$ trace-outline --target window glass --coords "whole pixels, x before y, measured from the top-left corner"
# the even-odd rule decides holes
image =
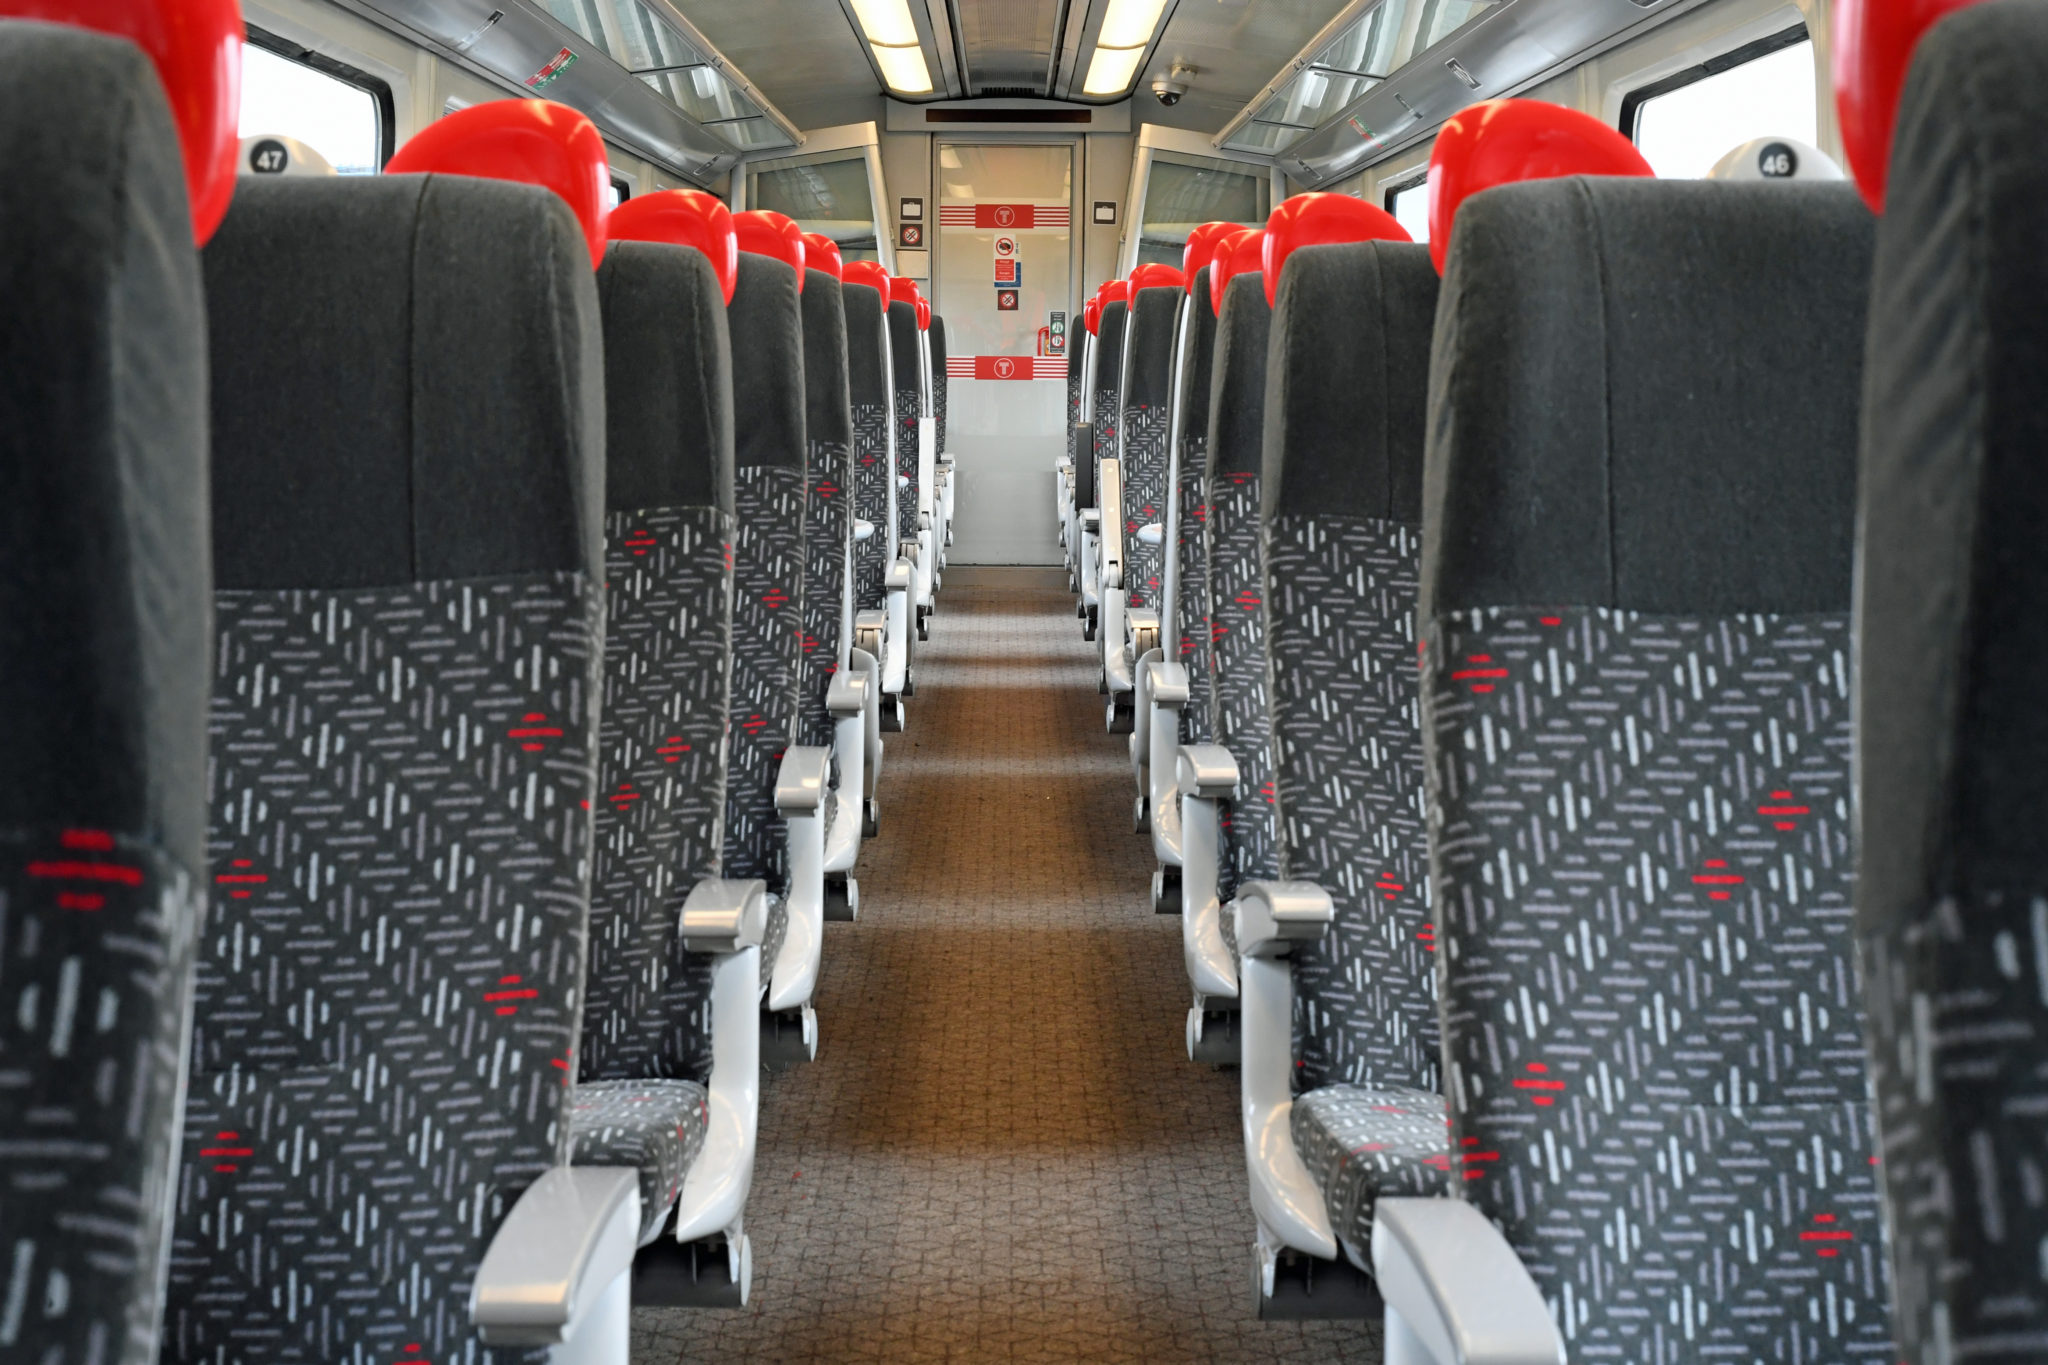
[[[831,237],[842,246],[843,256],[849,247],[865,246],[870,254],[874,251],[877,232],[866,157],[842,157],[838,159],[750,172],[746,204],[751,208],[778,212],[797,221],[804,230]]]
[[[292,137],[314,148],[342,174],[373,174],[380,169],[381,134],[379,102],[369,90],[256,46],[244,44],[239,137],[270,134]]]
[[[1268,180],[1264,172],[1233,162],[1172,159],[1160,152],[1152,156],[1145,192],[1139,250],[1139,261],[1158,259],[1178,264],[1189,231],[1202,223],[1221,220],[1261,226],[1267,215]],[[1148,254],[1148,247],[1168,248],[1167,254]]]
[[[1427,243],[1429,238],[1427,181],[1420,181],[1391,191],[1386,196],[1385,206],[1417,243]]]
[[[1818,96],[1811,40],[1805,39],[1643,100],[1636,112],[1634,134],[1637,146],[1660,178],[1704,178],[1721,156],[1746,141],[1765,136],[1787,137],[1812,144],[1817,140]]]

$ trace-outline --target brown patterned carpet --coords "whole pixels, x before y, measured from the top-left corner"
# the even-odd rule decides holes
[[[1378,1361],[1377,1323],[1258,1323],[1250,1290],[1252,1225],[1234,1110],[1238,1077],[1189,1063],[1181,1043],[1187,996],[1177,920],[1149,912],[1150,846],[1130,832],[1132,787],[1124,738],[1104,734],[1093,659],[1056,571],[953,569],[919,657],[907,733],[890,737],[881,790],[882,838],[863,851],[861,922],[829,925],[818,1003],[822,1042],[816,1062],[768,1080],[749,1223],[755,1254],[752,1304],[735,1312],[645,1309],[635,1313],[634,1365],[692,1361]]]

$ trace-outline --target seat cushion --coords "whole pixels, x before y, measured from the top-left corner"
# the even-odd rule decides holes
[[[1299,1156],[1323,1193],[1332,1228],[1357,1258],[1369,1257],[1374,1211],[1379,1198],[1446,1196],[1450,1190],[1447,1115],[1443,1097],[1428,1091],[1338,1083],[1298,1097],[1292,1107],[1291,1130]]]
[[[638,1171],[642,1209],[641,1245],[650,1242],[661,1230],[704,1141],[708,1120],[708,1092],[702,1084],[679,1080],[619,1080],[577,1084],[571,1103],[571,1164],[595,1167],[635,1167]]]

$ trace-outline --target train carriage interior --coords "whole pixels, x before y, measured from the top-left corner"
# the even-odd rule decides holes
[[[678,1365],[683,1362],[1382,1362],[1397,1365],[1935,1365],[2048,1361],[2048,723],[2034,680],[2048,641],[2048,5],[2039,0],[0,0],[0,975],[0,1365]]]

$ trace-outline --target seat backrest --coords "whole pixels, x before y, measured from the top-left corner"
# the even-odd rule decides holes
[[[848,373],[855,480],[854,516],[872,525],[872,535],[855,546],[855,605],[857,610],[880,609],[886,605],[885,580],[888,567],[887,543],[895,499],[892,491],[891,442],[893,412],[885,303],[879,291],[867,285],[846,283],[841,289],[846,324]]]
[[[213,685],[209,849],[218,893],[204,942],[166,1343],[170,1359],[292,1354],[333,1358],[431,1340],[450,1356],[478,1349],[469,1318],[469,1280],[512,1197],[567,1154],[566,1095],[578,1067],[602,657],[603,371],[598,299],[585,238],[565,204],[546,190],[506,182],[435,176],[246,179],[203,259],[211,344],[216,663]]]
[[[1082,506],[1095,506],[1099,500],[1099,482],[1095,471],[1102,459],[1115,458],[1121,419],[1119,387],[1122,376],[1123,355],[1129,312],[1127,303],[1115,302],[1105,305],[1100,311],[1094,345],[1093,393],[1090,397],[1090,429],[1093,448],[1088,454],[1089,472],[1085,484],[1088,496]],[[1114,515],[1114,509],[1103,509],[1106,514]]]
[[[920,375],[924,366],[915,306],[899,300],[888,305],[887,318],[893,381],[894,443],[896,473],[896,534],[900,545],[915,545],[918,533],[919,511],[919,450],[918,427],[923,407]]]
[[[1164,576],[1162,547],[1143,543],[1136,534],[1143,525],[1166,522],[1169,427],[1175,338],[1183,293],[1179,286],[1139,289],[1128,315],[1128,336],[1120,385],[1122,411],[1119,432],[1125,530],[1123,581],[1128,606],[1157,609]]]
[[[1241,779],[1224,824],[1224,854],[1219,872],[1219,892],[1228,897],[1240,881],[1277,877],[1277,823],[1270,751],[1271,717],[1263,631],[1264,588],[1259,545],[1267,351],[1270,315],[1260,273],[1247,271],[1229,281],[1217,325],[1211,376],[1206,461],[1209,598],[1211,715],[1216,742],[1231,750]]]
[[[1066,457],[1074,466],[1077,479],[1080,471],[1077,455],[1077,424],[1081,421],[1083,380],[1083,362],[1087,338],[1086,332],[1077,328],[1072,330],[1067,342],[1066,393]]]
[[[801,676],[805,550],[806,404],[801,303],[796,272],[779,259],[742,251],[727,320],[733,356],[735,429],[734,502],[737,525],[734,561],[733,657],[724,876],[735,879],[764,878],[779,892],[786,877],[783,823],[774,800],[781,757],[797,733]]]
[[[1894,1273],[1899,1360],[1992,1359],[2048,1338],[2048,1312],[2034,1250],[2048,1233],[2039,1187],[2048,906],[2044,906],[2041,765],[2048,739],[2032,673],[2048,644],[2048,524],[2040,379],[2048,345],[2040,328],[2048,271],[2040,246],[2048,184],[2032,125],[2048,102],[2048,18],[2039,6],[1986,4],[1947,17],[1920,42],[1899,110],[1874,267],[1863,405],[1856,664],[1858,908]]]
[[[1432,356],[1424,499],[1425,744],[1447,1095],[1462,1193],[1498,1222],[1547,1299],[1575,1358],[1897,1359],[1889,1350],[1885,1277],[1851,929],[1849,623],[1861,350],[1874,228],[1848,186],[1571,178],[1504,186],[1464,202],[1442,287]]]
[[[1182,711],[1181,743],[1198,744],[1213,742],[1210,578],[1207,555],[1208,487],[1207,453],[1211,386],[1217,321],[1209,294],[1209,266],[1203,266],[1189,290],[1186,325],[1180,342],[1178,407],[1181,444],[1174,457],[1177,506],[1175,634],[1173,644],[1188,675],[1188,697]]]
[[[932,380],[932,404],[935,423],[935,452],[941,454],[948,453],[947,434],[947,404],[949,388],[948,356],[946,330],[943,318],[933,314],[928,332]]]
[[[1322,884],[1337,912],[1331,931],[1293,952],[1299,1087],[1345,1082],[1435,1090],[1440,1058],[1427,880],[1416,612],[1420,560],[1425,406],[1438,280],[1426,246],[1362,242],[1302,248],[1288,257],[1271,318],[1262,473],[1265,621],[1282,876]]]
[[[203,299],[175,123],[156,71],[137,46],[77,29],[0,20],[0,237],[0,596],[0,701],[13,729],[0,753],[0,1209],[13,1301],[0,1311],[0,1355],[25,1360],[152,1359],[159,1329],[197,938],[205,896],[204,823],[210,608]]]
[[[694,248],[638,241],[612,244],[597,275],[606,355],[632,359],[606,368],[605,571],[606,632],[593,859],[591,927],[580,1079],[703,1077],[710,1066],[710,959],[682,951],[680,911],[698,881],[719,875],[726,801],[726,742],[732,645],[733,509],[731,365],[721,287],[708,261]]]
[[[839,281],[826,272],[810,270],[802,296],[808,458],[803,640],[804,668],[800,708],[800,743],[830,746],[835,730],[824,700],[834,673],[848,662],[851,645],[848,580],[851,571],[854,483],[846,317]]]

